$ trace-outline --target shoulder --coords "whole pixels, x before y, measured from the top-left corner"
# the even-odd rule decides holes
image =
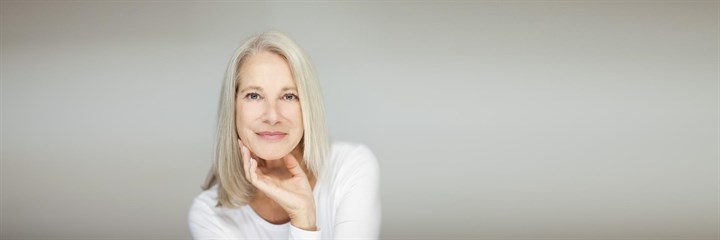
[[[337,212],[344,221],[356,217],[379,211],[380,191],[380,171],[378,161],[375,155],[368,146],[359,143],[337,142],[333,142],[331,158],[327,172],[327,178],[323,181],[327,183],[328,192],[330,196],[329,200],[332,204],[333,209]]]
[[[353,151],[354,150],[365,150],[369,151],[370,150],[368,146],[364,144],[356,142],[342,141],[332,141],[331,145],[331,149],[334,151],[345,152]]]
[[[331,151],[328,158],[328,172],[336,178],[339,176],[349,176],[361,174],[366,175],[371,175],[367,177],[377,177],[379,174],[379,166],[378,161],[375,155],[367,145],[360,143],[340,141],[333,141],[331,147]]]
[[[191,235],[193,239],[223,239],[236,238],[243,235],[237,231],[239,226],[246,222],[237,220],[245,216],[239,208],[234,210],[221,207],[216,207],[217,203],[217,192],[218,186],[216,185],[202,192],[194,198],[188,214],[188,222]]]
[[[200,222],[209,220],[215,217],[218,213],[218,209],[215,207],[217,203],[217,185],[216,185],[202,192],[194,198],[191,206],[189,212],[189,219],[191,222]]]
[[[201,203],[205,205],[211,206],[215,206],[217,202],[217,200],[218,184],[214,185],[210,188],[202,192],[193,199],[194,203]]]
[[[377,160],[375,156],[371,150],[367,145],[360,143],[340,141],[334,141],[331,146],[330,158],[330,162],[339,165],[369,164],[377,164]]]

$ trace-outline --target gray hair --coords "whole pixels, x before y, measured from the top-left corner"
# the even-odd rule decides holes
[[[235,117],[236,96],[239,85],[238,71],[247,57],[263,51],[275,53],[285,58],[289,65],[298,90],[303,120],[304,134],[300,143],[303,150],[303,158],[307,168],[314,176],[319,177],[322,172],[326,155],[329,151],[329,141],[325,121],[325,115],[322,96],[319,83],[313,66],[308,55],[291,39],[286,35],[277,31],[269,31],[252,37],[245,41],[237,50],[231,59],[222,87],[219,101],[216,138],[213,164],[202,187],[206,191],[218,183],[218,207],[237,207],[248,203],[253,195],[254,187],[245,179],[239,148]]]

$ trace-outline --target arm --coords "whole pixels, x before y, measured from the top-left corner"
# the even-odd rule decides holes
[[[380,171],[378,163],[375,157],[367,147],[361,146],[351,155],[351,159],[346,159],[351,162],[350,166],[351,171],[343,171],[347,174],[349,174],[348,179],[341,187],[343,193],[340,197],[335,223],[334,232],[334,238],[339,239],[377,239],[379,235],[381,219],[381,204],[379,186]]]

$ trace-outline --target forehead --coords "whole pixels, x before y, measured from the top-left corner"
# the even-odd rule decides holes
[[[295,87],[295,83],[293,79],[292,72],[285,58],[277,54],[265,51],[247,56],[244,60],[239,70],[240,88],[244,86],[257,86],[266,90],[280,89],[286,87]]]

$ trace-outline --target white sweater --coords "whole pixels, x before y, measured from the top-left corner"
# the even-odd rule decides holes
[[[284,224],[273,224],[264,220],[248,205],[244,205],[238,208],[216,208],[217,200],[217,185],[199,194],[194,200],[189,212],[189,227],[193,239],[377,239],[379,234],[381,217],[381,207],[379,189],[379,166],[373,154],[365,145],[342,142],[334,142],[331,147],[331,152],[328,156],[324,172],[318,177],[313,192],[316,205],[316,219],[317,231],[308,231],[292,226],[289,222]]]

